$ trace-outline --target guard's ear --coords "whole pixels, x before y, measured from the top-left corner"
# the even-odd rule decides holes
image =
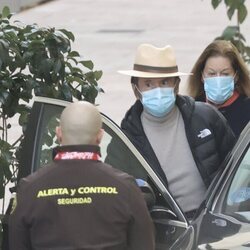
[[[101,128],[98,132],[96,138],[96,145],[99,145],[101,143],[104,133],[104,129]]]
[[[56,129],[56,133],[57,139],[60,144],[62,143],[62,131],[60,126],[57,126]]]

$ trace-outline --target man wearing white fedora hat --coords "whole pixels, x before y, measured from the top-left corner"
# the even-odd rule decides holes
[[[133,70],[119,71],[120,73],[131,76],[132,87],[137,100],[133,106],[128,110],[121,124],[122,129],[145,158],[157,174],[162,181],[168,188],[188,217],[192,217],[204,198],[205,193],[214,176],[218,171],[220,165],[229,151],[230,151],[235,142],[235,138],[224,117],[211,106],[204,103],[196,102],[190,97],[178,95],[178,91],[180,80],[180,76],[190,74],[179,72],[174,51],[170,45],[163,48],[158,48],[148,44],[142,44],[138,47]]]

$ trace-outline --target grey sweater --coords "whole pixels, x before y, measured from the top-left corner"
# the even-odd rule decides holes
[[[158,118],[153,116],[144,111],[142,112],[141,119],[142,125],[146,135],[153,149],[168,180],[169,190],[172,194],[184,212],[187,212],[198,208],[204,197],[206,189],[195,163],[186,137],[183,119],[179,110],[176,105],[166,117]]]

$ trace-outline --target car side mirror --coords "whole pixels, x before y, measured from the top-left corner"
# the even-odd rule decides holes
[[[151,186],[144,180],[140,179],[136,179],[136,182],[139,187],[141,190],[145,200],[148,208],[149,210],[155,205],[156,201],[156,197],[154,192]]]

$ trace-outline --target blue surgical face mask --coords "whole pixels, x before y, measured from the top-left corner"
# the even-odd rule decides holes
[[[169,113],[171,111],[175,104],[176,97],[174,92],[174,88],[168,88],[170,87],[164,88],[159,87],[153,89],[141,92],[142,97],[141,101],[145,110],[152,115],[158,117],[162,117]]]
[[[221,104],[225,102],[227,100],[233,95],[234,87],[234,77],[230,76],[225,76],[223,77],[221,76],[217,77],[214,77],[204,78],[204,87],[207,99],[213,103],[217,104]]]

